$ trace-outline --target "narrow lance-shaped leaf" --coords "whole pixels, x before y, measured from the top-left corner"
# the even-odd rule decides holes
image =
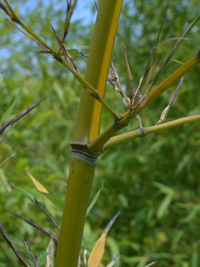
[[[88,262],[88,267],[98,267],[101,262],[101,260],[103,256],[105,248],[106,237],[108,233],[108,232],[119,215],[120,213],[118,212],[111,220],[106,227],[101,236],[98,240],[93,248],[93,249],[90,255]]]
[[[22,88],[20,88],[16,97],[11,105],[8,109],[3,115],[1,119],[1,123],[4,124],[6,122],[13,111],[16,104],[21,94],[22,90]]]
[[[90,213],[91,210],[94,206],[98,199],[101,192],[103,188],[103,183],[101,187],[102,188],[100,188],[92,200],[89,206],[88,207],[87,211],[86,216]]]
[[[5,131],[6,128],[12,125],[20,119],[27,114],[37,106],[45,99],[47,98],[45,98],[43,99],[37,103],[23,111],[15,116],[10,120],[2,125],[1,124],[0,130],[0,134]]]
[[[27,172],[29,176],[34,184],[37,190],[44,195],[47,200],[55,207],[60,210],[63,210],[64,203],[63,202],[61,199],[53,195],[49,194],[48,190],[34,177],[28,172]],[[47,195],[48,193],[48,197]]]
[[[36,179],[28,172],[27,172],[29,176],[33,182],[39,192],[47,194],[49,193],[45,187]]]

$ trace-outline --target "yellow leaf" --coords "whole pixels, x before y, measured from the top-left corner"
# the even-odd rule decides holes
[[[48,194],[49,193],[45,187],[36,179],[28,172],[27,172],[29,176],[33,182],[38,191],[42,193]]]
[[[97,241],[94,247],[93,248],[88,261],[88,267],[98,267],[100,265],[101,261],[102,258],[104,253],[105,247],[106,237],[108,232],[119,215],[119,211],[110,221],[103,232],[99,239]]]
[[[107,231],[104,231],[100,238],[98,240],[93,248],[88,261],[88,267],[97,267],[99,266],[104,253],[105,247],[105,243],[106,239]]]

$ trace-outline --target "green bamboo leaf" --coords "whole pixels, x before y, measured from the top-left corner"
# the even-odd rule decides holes
[[[194,267],[198,267],[200,262],[199,259],[199,253],[195,251],[195,252],[192,253],[191,258],[191,265],[189,266]]]
[[[71,56],[76,56],[80,54],[80,51],[76,49],[69,49],[68,51]]]
[[[89,206],[88,207],[86,215],[87,217],[88,215],[89,214],[91,210],[94,206],[98,199],[101,192],[103,188],[103,183],[101,187],[102,188],[100,188],[92,200]]]
[[[11,184],[13,188],[14,187],[16,189],[29,199],[34,203],[35,203],[35,199],[31,193],[27,191],[20,187],[16,186],[13,184]]]
[[[186,155],[185,155],[178,165],[175,171],[176,174],[179,174],[181,172],[191,159],[192,157],[192,155],[190,154]]]
[[[164,214],[168,208],[173,198],[173,194],[171,193],[165,196],[165,197],[161,203],[158,209],[157,213],[157,217],[158,219],[162,218]]]
[[[57,95],[59,100],[63,106],[64,107],[66,106],[66,102],[63,89],[61,87],[59,83],[57,82],[56,81],[53,85],[53,89],[54,89]]]
[[[158,188],[158,190],[159,188],[161,192],[165,194],[173,194],[174,193],[174,189],[170,187],[165,185],[158,182],[154,182],[154,184],[153,182],[154,186]]]
[[[64,200],[63,200],[58,197],[51,195],[53,194],[47,194],[49,195],[44,195],[47,200],[49,200],[50,203],[54,205],[52,206],[54,206],[61,211],[63,211],[64,207]]]
[[[19,98],[21,94],[23,88],[20,88],[18,91],[17,95],[14,100],[12,104],[11,105],[3,115],[1,119],[1,124],[4,124],[9,118],[12,113]]]
[[[2,88],[3,80],[3,74],[0,70],[0,90]]]
[[[181,220],[181,223],[191,223],[197,215],[198,212],[199,214],[200,210],[200,205],[198,204],[196,204],[191,210],[191,212],[185,217]]]
[[[47,256],[49,255],[49,252],[42,252],[38,257],[37,259],[38,263],[38,264],[42,264],[43,263],[44,265]]]
[[[45,119],[51,116],[55,113],[55,110],[51,110],[44,112],[36,116],[28,126],[30,128],[31,128],[35,125],[40,121]]]

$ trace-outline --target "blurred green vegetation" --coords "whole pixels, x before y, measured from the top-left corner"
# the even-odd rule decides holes
[[[91,200],[103,184],[103,188],[96,204],[88,216],[85,228],[83,246],[89,253],[109,220],[120,210],[121,214],[109,233],[104,263],[108,263],[118,254],[115,266],[134,266],[141,267],[157,259],[158,266],[195,267],[200,266],[200,173],[199,169],[200,159],[200,123],[195,122],[153,135],[128,142],[117,146],[105,152],[99,160]],[[22,188],[41,201],[48,211],[59,223],[61,219],[61,212],[51,205],[35,188],[27,174],[27,170],[35,177],[55,196],[64,201],[70,158],[70,142],[77,113],[81,87],[66,70],[48,55],[37,53],[40,49],[34,43],[11,26],[1,11],[0,24],[1,33],[0,46],[0,71],[4,74],[1,89],[0,117],[7,111],[22,88],[21,93],[17,100],[14,110],[10,117],[15,115],[43,98],[48,97],[36,109],[15,124],[0,147],[0,211],[1,217],[0,222],[6,229],[18,247],[26,254],[25,249],[20,239],[29,240],[32,251],[38,258],[46,249],[50,240],[44,235],[18,219],[8,212],[10,210],[36,222],[47,230],[57,233],[45,216],[23,193],[16,189],[13,185]],[[152,52],[152,40],[155,41],[160,30],[160,38],[154,57],[161,64],[174,44],[173,38],[179,36],[186,22],[192,21],[197,14],[199,7],[197,1],[182,0],[168,1],[131,1],[125,0],[113,57],[123,85],[128,89],[128,84],[122,48],[125,44],[136,88]],[[65,12],[65,1],[39,1],[32,5],[29,1],[10,1],[23,18],[25,22],[55,48],[57,44],[50,26],[51,23],[58,33],[62,35]],[[187,74],[178,96],[168,115],[168,120],[199,113],[200,95],[199,91],[200,65]],[[181,65],[177,61],[184,62],[197,53],[200,41],[200,22],[198,22],[181,45],[161,77],[160,81]],[[83,26],[82,22],[78,20],[72,23],[66,45],[68,49],[76,48],[87,54],[91,38],[93,25]],[[146,126],[155,125],[173,93],[174,86],[141,113],[142,123]],[[0,267],[20,266],[12,251],[0,236]],[[119,113],[124,111],[124,104],[119,96],[109,84],[105,98]],[[79,56],[74,56],[81,72],[84,76],[85,59]],[[103,112],[102,129],[106,127],[112,120],[107,112]],[[129,130],[138,128],[138,123],[135,119],[128,128]],[[91,11],[96,13],[92,0]],[[163,28],[159,29],[164,17]]]

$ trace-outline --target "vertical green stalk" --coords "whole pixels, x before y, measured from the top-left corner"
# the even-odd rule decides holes
[[[56,261],[56,266],[77,266],[77,262],[79,253],[82,234],[85,218],[85,210],[87,207],[95,169],[95,165],[91,165],[79,159],[74,158],[72,161],[67,190],[67,193],[65,205],[63,217],[63,221],[57,254]]]
[[[56,259],[55,266],[58,267],[77,267],[82,237],[83,230],[88,203],[90,193],[96,165],[97,156],[92,154],[88,149],[89,142],[98,136],[100,128],[100,123],[102,110],[102,106],[83,88],[82,92],[78,116],[73,139],[71,143],[72,149],[72,159],[64,209]],[[91,45],[89,55],[85,78],[93,87],[97,89],[101,97],[104,97],[107,79],[112,53],[115,37],[123,0],[101,0]]]

